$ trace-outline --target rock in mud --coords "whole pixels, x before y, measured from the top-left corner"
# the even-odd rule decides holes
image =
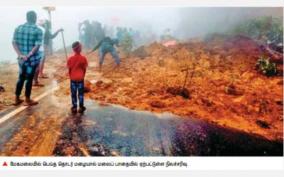
[[[5,88],[4,87],[0,85],[0,92],[5,92]]]
[[[158,66],[163,67],[165,66],[165,61],[161,59],[159,60],[158,61]]]
[[[139,58],[143,59],[149,56],[149,55],[145,49],[145,48],[146,47],[142,46],[133,51],[131,55],[135,57],[139,57]]]
[[[202,103],[208,107],[212,106],[214,103],[210,100],[205,98],[201,98]]]
[[[97,81],[95,85],[98,87],[108,88],[109,87],[112,85],[112,80],[108,79],[105,79]]]
[[[94,156],[111,156],[112,154],[107,148],[100,144],[93,144],[89,149],[91,155]]]
[[[231,84],[225,87],[225,92],[230,95],[232,95],[239,96],[243,94],[242,91],[238,90],[235,85]]]
[[[283,106],[283,100],[279,99],[280,100],[275,100],[275,103],[280,106]]]
[[[87,80],[86,82],[85,80],[84,87],[84,92],[87,93],[91,91],[92,89],[92,83],[91,82]]]
[[[270,128],[269,124],[265,121],[261,120],[256,120],[256,124],[260,127],[265,129],[269,129]]]
[[[100,87],[103,83],[104,82],[100,80],[96,82],[96,86]]]
[[[166,105],[162,102],[160,101],[153,101],[149,104],[153,107],[158,108],[164,108],[165,106]]]
[[[168,87],[166,91],[171,94],[177,96],[175,95],[182,96],[184,98],[188,99],[192,98],[190,96],[190,93],[188,89],[187,88],[179,87]]]

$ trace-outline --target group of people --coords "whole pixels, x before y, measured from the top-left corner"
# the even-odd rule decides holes
[[[97,21],[92,21],[86,20],[80,23],[79,24],[79,39],[80,41],[85,47],[90,49],[97,45],[106,37],[110,38],[114,40],[117,40],[122,50],[125,54],[129,54],[133,48],[137,47],[141,42],[140,32],[137,30],[132,29],[134,28],[121,27],[119,26],[114,29],[114,26],[102,25],[103,24]]]
[[[119,41],[121,43],[127,45],[124,47],[132,47],[129,49],[131,49],[138,46],[141,42],[141,36],[139,31],[132,28],[121,27],[117,27],[116,30],[116,37]]]
[[[12,44],[18,56],[19,72],[18,80],[16,86],[15,97],[15,101],[14,105],[20,105],[24,100],[20,99],[21,93],[25,84],[25,106],[32,106],[38,104],[38,102],[31,99],[32,86],[34,80],[34,86],[44,86],[39,84],[38,79],[39,77],[44,78],[48,78],[43,73],[43,69],[45,57],[48,53],[49,42],[58,35],[58,33],[64,30],[59,28],[53,35],[50,30],[50,23],[47,21],[39,25],[36,24],[37,20],[37,15],[33,10],[26,13],[26,23],[18,26],[15,30]],[[72,44],[72,48],[75,54],[68,58],[67,66],[69,71],[71,95],[72,101],[72,107],[71,109],[72,113],[83,113],[86,109],[84,106],[84,79],[88,64],[87,58],[81,54],[82,49],[82,45],[78,40]],[[92,52],[99,49],[99,57],[100,69],[103,63],[104,57],[109,52],[115,60],[117,67],[121,63],[117,52],[114,46],[119,44],[117,40],[103,35],[99,42],[94,46],[90,52]],[[79,105],[77,105],[78,99],[79,101]]]
[[[120,66],[120,58],[116,49],[115,46],[121,46],[127,48],[127,50],[131,50],[133,46],[133,39],[138,40],[140,36],[139,32],[129,28],[130,29],[119,27],[116,30],[116,35],[114,35],[114,31],[109,28],[103,28],[100,22],[93,21],[91,23],[87,20],[79,24],[79,41],[74,42],[72,46],[74,53],[68,60],[67,65],[71,82],[70,84],[72,103],[72,107],[71,109],[72,113],[80,112],[81,113],[85,111],[84,102],[84,79],[88,64],[87,58],[81,54],[82,46],[83,46],[87,49],[91,49],[89,53],[99,50],[99,66],[101,71],[104,60],[105,54],[110,53],[115,60],[116,66]],[[57,36],[64,29],[59,29],[53,34],[51,33],[50,24],[47,20],[37,26],[37,15],[33,10],[26,13],[26,23],[18,26],[15,30],[13,37],[13,46],[18,56],[19,72],[19,77],[16,85],[15,98],[15,105],[21,104],[24,100],[20,99],[21,93],[24,86],[25,85],[25,105],[30,106],[38,104],[38,102],[31,99],[32,86],[44,86],[39,83],[39,78],[47,78],[47,76],[43,73],[45,58],[50,52],[50,41]],[[79,108],[77,111],[77,102],[79,99]],[[107,35],[108,32],[111,35]],[[113,36],[117,36],[114,39]]]
[[[115,60],[116,66],[120,66],[120,59],[117,51],[115,47],[120,47],[125,54],[129,54],[133,48],[136,40],[137,42],[140,37],[140,33],[136,30],[136,31],[131,28],[121,27],[116,27],[116,33],[112,26],[103,25],[99,22],[95,21],[90,22],[88,19],[79,24],[79,39],[82,44],[88,49],[92,49],[90,53],[98,49],[99,49],[99,66],[100,72],[104,61],[104,57],[105,57],[107,53],[111,54],[114,60]]]
[[[100,42],[105,36],[105,30],[104,30],[102,25],[100,22],[94,21],[90,22],[89,20],[86,20],[81,23],[80,22],[78,27],[79,29],[79,39],[83,45],[87,48],[91,48]]]

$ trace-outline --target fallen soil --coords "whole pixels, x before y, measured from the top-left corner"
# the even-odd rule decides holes
[[[279,76],[267,77],[258,72],[254,67],[259,56],[266,55],[253,40],[240,36],[226,38],[218,37],[205,41],[195,39],[182,44],[166,47],[158,43],[154,43],[148,46],[144,46],[133,52],[131,56],[122,58],[121,68],[114,68],[114,62],[108,54],[102,72],[98,72],[97,64],[98,60],[96,53],[87,56],[89,65],[85,82],[87,98],[99,101],[102,104],[119,104],[135,110],[146,110],[154,112],[170,112],[183,117],[194,117],[223,126],[262,136],[271,140],[283,141],[283,78],[281,74],[282,64],[278,64]],[[64,96],[70,95],[69,88],[69,81],[66,72],[64,55],[55,60],[47,59],[47,71],[52,78],[48,82],[54,79],[61,82],[58,94]],[[10,65],[12,69],[0,70],[1,74],[6,71],[6,77],[0,77],[0,84],[4,85],[6,91],[0,93],[0,110],[10,106],[13,100],[14,87],[17,76],[16,66]]]
[[[31,115],[27,115],[23,116],[19,115],[22,119],[26,119],[19,127],[19,131],[12,135],[10,139],[3,147],[0,151],[0,156],[51,156],[58,136],[60,135],[61,127],[64,117],[60,115],[56,112],[49,111],[54,108],[48,107],[44,107],[44,103],[42,109],[38,112]],[[2,64],[0,67],[0,71],[1,75],[0,80],[0,84],[5,88],[4,92],[0,92],[0,113],[10,108],[17,108],[13,105],[14,101],[14,97],[15,88],[18,77],[18,68],[17,64]],[[54,71],[57,71],[58,67],[62,68],[62,66],[57,63],[62,63],[61,59],[64,56],[60,55],[56,55],[48,58],[45,69],[45,73],[50,77],[46,79],[40,79],[40,83],[44,84],[46,87],[33,87],[32,94],[33,99],[37,95],[41,94],[50,88],[50,86],[54,80]],[[24,99],[24,88],[22,94],[22,99]]]
[[[51,156],[56,143],[57,139],[61,133],[61,125],[64,118],[59,116],[54,113],[49,113],[46,117],[46,111],[43,115],[37,114],[29,116],[23,125],[20,127],[18,132],[13,135],[9,142],[7,142],[3,148],[0,153],[1,156]]]
[[[248,38],[240,36],[225,38],[217,37],[206,41],[196,40],[192,40],[186,43],[167,48],[160,44],[154,43],[146,47],[143,47],[133,52],[132,56],[127,58],[123,58],[121,66],[118,70],[114,68],[114,63],[109,55],[107,58],[102,73],[98,73],[95,62],[97,62],[97,54],[89,56],[90,65],[85,83],[88,98],[100,101],[102,105],[109,103],[122,105],[132,109],[141,110],[147,110],[155,112],[170,112],[185,117],[193,117],[205,120],[223,126],[228,127],[263,136],[271,140],[283,141],[283,91],[282,64],[278,64],[279,76],[267,77],[257,72],[255,66],[257,59],[262,55],[266,55],[254,41]],[[60,90],[67,95],[69,92],[68,83]],[[187,81],[185,84],[185,77],[187,77]]]

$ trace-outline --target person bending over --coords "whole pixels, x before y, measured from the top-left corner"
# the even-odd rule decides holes
[[[120,59],[116,50],[114,46],[114,45],[118,46],[118,40],[114,39],[112,39],[109,37],[104,37],[89,53],[96,51],[98,48],[99,50],[99,70],[101,71],[104,60],[105,55],[108,53],[110,53],[114,59],[116,63],[116,66],[119,66],[120,64]]]

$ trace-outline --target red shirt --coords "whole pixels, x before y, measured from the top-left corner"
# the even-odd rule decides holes
[[[67,62],[67,66],[69,70],[69,75],[71,80],[74,81],[83,81],[85,76],[86,71],[88,64],[88,62],[85,56],[80,55],[82,54],[76,53],[73,56],[69,57],[68,61]]]

